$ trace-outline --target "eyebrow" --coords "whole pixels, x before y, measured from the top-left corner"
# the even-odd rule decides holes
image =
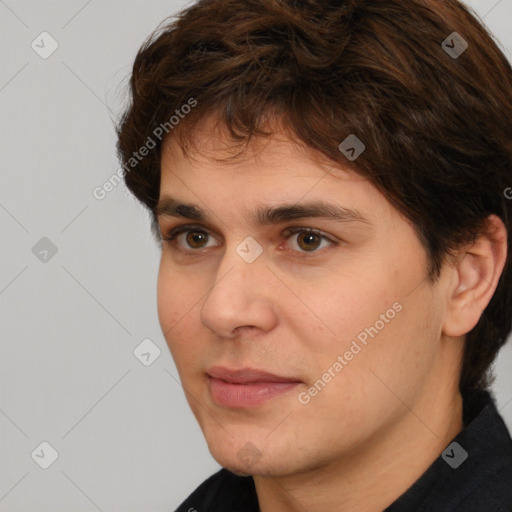
[[[313,202],[294,204],[286,204],[271,206],[260,206],[250,217],[253,223],[257,225],[269,225],[282,223],[296,219],[311,218],[322,218],[342,223],[359,222],[371,225],[371,222],[362,215],[358,210],[346,208],[336,204],[328,203],[324,201],[313,201]],[[162,196],[155,208],[154,212],[156,216],[175,217],[207,222],[211,220],[210,216],[202,209],[196,205],[181,202],[169,196]]]

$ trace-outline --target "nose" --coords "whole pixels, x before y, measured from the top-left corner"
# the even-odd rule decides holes
[[[275,277],[266,265],[265,251],[253,262],[243,258],[236,250],[236,246],[227,246],[222,260],[212,280],[211,287],[205,298],[201,311],[201,320],[204,325],[220,337],[232,339],[247,329],[269,331],[277,324],[276,310],[274,301],[277,296],[273,289],[276,285]]]

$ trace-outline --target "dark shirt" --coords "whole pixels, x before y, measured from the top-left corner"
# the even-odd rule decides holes
[[[442,453],[413,485],[382,512],[512,512],[512,438],[496,407],[495,398],[486,391],[480,391],[463,400],[463,430],[450,442]],[[258,502],[252,477],[240,477],[222,468],[205,481],[177,508],[176,512],[259,512]]]

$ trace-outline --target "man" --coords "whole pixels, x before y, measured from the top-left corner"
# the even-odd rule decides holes
[[[313,0],[203,0],[188,8],[146,41],[135,59],[131,84],[131,103],[120,124],[118,148],[128,187],[152,214],[153,228],[162,243],[157,296],[160,322],[189,403],[215,459],[224,468],[201,485],[179,506],[178,511],[389,511],[512,511],[512,441],[488,388],[492,382],[490,366],[511,330],[512,276],[507,241],[511,231],[512,209],[506,191],[512,182],[512,69],[492,39],[465,6],[454,0]]]

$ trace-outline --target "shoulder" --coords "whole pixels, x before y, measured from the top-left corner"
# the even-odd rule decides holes
[[[459,505],[457,511],[478,512],[491,510],[494,512],[510,512],[512,509],[512,465],[508,465],[493,473],[491,472],[486,475],[482,479]]]
[[[512,439],[505,423],[499,413],[493,396],[487,391],[470,396],[464,405],[466,419],[463,430],[454,438],[441,454],[420,478],[385,511],[388,512],[409,512],[413,510],[417,512],[512,512]]]
[[[478,414],[469,425],[454,439],[465,455],[465,460],[459,466],[451,467],[443,464],[443,483],[440,488],[444,503],[454,505],[449,510],[469,512],[478,512],[491,510],[495,512],[508,512],[512,510],[512,439],[506,425],[497,408],[494,397],[488,393],[484,397]]]
[[[453,469],[445,465],[444,469],[449,473],[444,476],[444,497],[447,503],[451,501],[456,505],[452,508],[458,511],[477,512],[492,510],[496,512],[512,511],[512,439],[506,425],[497,408],[495,399],[488,391],[476,397],[473,404],[469,404],[468,408],[475,406],[478,413],[469,424],[455,440],[464,451],[466,460]]]

